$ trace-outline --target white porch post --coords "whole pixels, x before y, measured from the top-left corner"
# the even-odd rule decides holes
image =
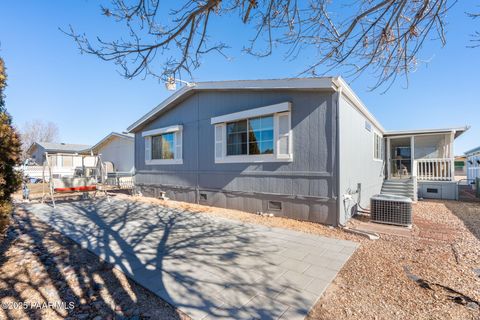
[[[415,163],[414,158],[415,150],[414,145],[415,141],[414,136],[411,136],[410,140],[411,146],[411,171],[412,176],[416,171],[416,168],[414,168]]]
[[[450,177],[451,181],[453,181],[455,180],[454,173],[455,175],[454,168],[454,158],[455,160],[454,151],[454,147],[455,131],[452,131],[450,135],[450,145],[449,149],[450,155]]]
[[[387,137],[387,157],[386,161],[387,167],[387,179],[390,179],[391,175],[391,165],[390,161],[391,157],[390,151],[391,153],[390,143],[390,139],[391,138]]]
[[[418,199],[418,193],[417,174],[417,163],[415,160],[415,137],[411,135],[411,169],[412,173],[411,173],[413,185],[413,197],[414,197],[413,201],[417,201]]]

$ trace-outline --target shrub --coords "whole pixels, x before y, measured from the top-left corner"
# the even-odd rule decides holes
[[[11,195],[21,186],[21,177],[20,173],[15,171],[14,167],[20,163],[21,145],[19,137],[15,129],[12,125],[12,120],[5,107],[5,97],[4,90],[6,86],[6,82],[7,78],[3,59],[0,58],[0,232],[3,232],[8,222],[8,218],[12,210],[11,199]]]

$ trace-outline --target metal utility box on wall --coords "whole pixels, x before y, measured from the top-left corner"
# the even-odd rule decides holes
[[[371,220],[375,222],[397,225],[409,227],[413,226],[412,225],[412,200],[407,197],[398,196],[394,195],[376,195],[371,198]]]

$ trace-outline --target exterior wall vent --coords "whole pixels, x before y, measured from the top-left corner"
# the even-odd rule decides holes
[[[269,210],[280,211],[282,210],[282,202],[278,201],[268,201],[268,208]]]
[[[376,195],[371,198],[371,220],[376,222],[410,227],[412,226],[412,200],[407,197],[398,196],[394,195]]]

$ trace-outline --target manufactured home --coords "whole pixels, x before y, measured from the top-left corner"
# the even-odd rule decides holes
[[[183,87],[130,126],[128,131],[135,134],[135,187],[145,195],[156,197],[165,194],[171,199],[254,212],[272,213],[280,216],[332,225],[342,225],[361,207],[368,207],[371,196],[381,193],[406,195],[416,201],[417,196],[450,199],[456,198],[456,183],[454,179],[454,140],[468,128],[455,128],[428,130],[388,131],[375,118],[341,77],[324,77],[320,78],[203,82]]]
[[[130,134],[111,132],[92,147],[84,151],[86,152],[90,152],[95,155],[99,155],[109,172],[113,172],[128,173],[134,170],[134,136]]]
[[[478,177],[479,179],[480,177],[480,147],[477,147],[472,149],[465,152],[466,162],[466,178],[469,184],[470,183],[474,183]]]

